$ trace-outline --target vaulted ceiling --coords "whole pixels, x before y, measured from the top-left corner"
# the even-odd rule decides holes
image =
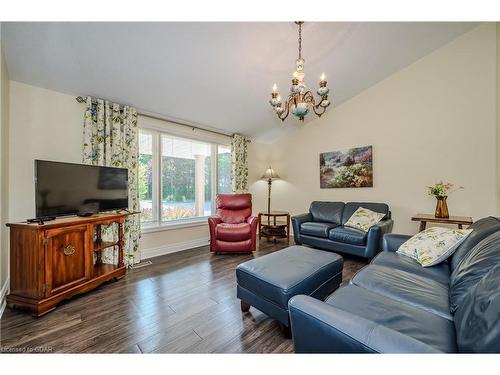
[[[2,23],[2,37],[10,78],[17,81],[73,95],[92,95],[135,106],[140,110],[183,122],[230,133],[236,132],[260,139],[274,139],[284,131],[281,121],[277,119],[268,103],[272,84],[276,82],[283,95],[287,93],[297,54],[297,32],[295,23],[105,23]],[[326,74],[333,96],[333,105],[336,106],[476,26],[476,23],[305,23],[303,30],[303,55],[305,59],[306,83],[314,89],[322,72]],[[297,124],[297,120],[285,120],[292,128]]]

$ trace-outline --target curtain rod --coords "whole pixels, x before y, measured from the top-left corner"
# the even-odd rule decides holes
[[[206,129],[199,127],[187,124],[172,120],[151,115],[150,114],[142,113],[138,111],[137,114],[146,117],[153,119],[164,121],[166,121],[179,125],[189,127],[194,131],[195,130],[200,130],[216,134],[231,137],[235,134],[229,135],[230,134],[215,131]],[[75,98],[78,103],[86,103],[86,99],[81,96],[79,96]],[[251,140],[247,139],[247,143],[251,143]],[[94,99],[91,101],[96,102]]]

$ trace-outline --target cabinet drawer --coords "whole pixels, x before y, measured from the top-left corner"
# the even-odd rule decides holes
[[[91,238],[89,227],[86,225],[82,225],[48,230],[45,233],[46,271],[46,297],[50,296],[89,280],[90,276],[90,266],[91,258],[89,242]]]

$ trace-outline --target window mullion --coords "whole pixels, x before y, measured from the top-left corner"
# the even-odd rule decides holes
[[[218,163],[218,144],[212,144],[211,147],[211,203],[211,214],[214,215],[216,210],[216,198],[218,186],[217,187],[218,175],[217,167]]]
[[[155,199],[154,205],[155,209],[155,215],[157,223],[161,225],[161,135],[159,132],[155,132],[154,147],[154,157],[155,161],[154,166],[155,169],[153,175],[156,178],[153,184],[155,189],[154,197]]]

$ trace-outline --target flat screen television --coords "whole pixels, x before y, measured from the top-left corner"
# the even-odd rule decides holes
[[[128,209],[128,172],[127,168],[106,167],[40,160],[35,160],[36,217],[41,218],[45,217],[73,215],[83,213],[93,213],[123,209]]]

